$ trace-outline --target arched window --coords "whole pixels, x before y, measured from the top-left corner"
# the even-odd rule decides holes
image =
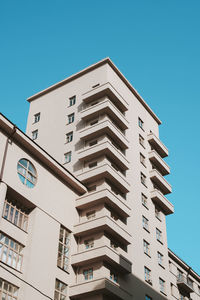
[[[36,170],[32,163],[28,160],[23,158],[24,159],[20,159],[17,165],[17,169],[18,175],[20,179],[23,184],[30,188],[32,188],[35,186],[36,182],[36,178],[37,178],[36,174]]]

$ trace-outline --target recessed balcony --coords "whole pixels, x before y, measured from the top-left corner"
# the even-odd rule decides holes
[[[114,220],[111,217],[107,216],[103,216],[98,218],[97,218],[81,223],[78,224],[74,226],[74,234],[75,236],[88,235],[98,232],[103,231],[107,232],[109,234],[115,239],[125,245],[127,245],[131,243],[131,235],[121,226]]]
[[[121,96],[113,86],[109,83],[105,83],[105,84],[99,86],[87,92],[82,95],[82,98],[85,103],[88,103],[101,98],[105,96],[107,96],[114,104],[120,111],[124,112],[128,110],[128,106],[129,106],[125,99]]]
[[[158,151],[152,150],[153,151],[149,152],[149,159],[153,164],[157,169],[158,167],[158,169],[163,176],[166,175],[168,175],[170,173],[170,169],[166,162],[161,158],[157,152]]]
[[[117,186],[119,190],[123,193],[125,193],[129,192],[130,188],[130,186],[128,182],[126,180],[124,175],[120,172],[115,170],[110,164],[105,162],[104,164],[98,166],[91,169],[85,171],[84,173],[84,169],[81,174],[77,175],[76,175],[78,179],[84,183],[88,183],[88,184],[99,180],[103,178],[105,178],[112,182],[115,186]]]
[[[106,262],[118,270],[118,272],[129,273],[131,272],[132,263],[125,257],[110,247],[106,245],[97,248],[93,248],[89,250],[84,251],[80,253],[73,254],[71,258],[71,264],[74,266],[78,266],[80,267],[85,265],[89,265],[97,261],[102,261]]]
[[[109,116],[121,129],[121,130],[125,130],[127,129],[129,124],[125,117],[124,116],[108,98],[105,98],[104,100],[94,105],[88,107],[82,111],[81,112],[81,118],[85,121],[97,118],[100,114],[105,114]]]
[[[106,134],[112,138],[116,144],[117,144],[123,149],[127,149],[129,145],[129,143],[124,134],[112,123],[110,119],[106,118],[104,120],[100,121],[96,124],[92,126],[88,126],[80,131],[79,134],[80,134],[80,138],[86,140],[92,139]]]
[[[194,292],[193,285],[191,281],[186,277],[183,275],[179,276],[177,278],[177,284],[178,288],[179,288],[183,290],[187,293],[189,294],[193,292]]]
[[[155,169],[154,169],[150,171],[150,178],[155,185],[161,190],[164,195],[167,194],[171,193],[172,191],[171,185],[167,182],[161,174]]]
[[[103,204],[107,204],[112,208],[117,211],[122,217],[126,218],[130,216],[131,209],[127,205],[125,200],[121,200],[121,198],[116,195],[111,191],[109,189],[105,188],[105,189],[98,191],[92,192],[77,199],[76,200],[76,208],[82,210],[95,205],[103,203]]]
[[[150,144],[153,148],[154,149],[157,151],[162,158],[168,156],[168,150],[166,146],[162,143],[158,137],[156,137],[153,133],[149,133],[147,137]]]
[[[71,286],[70,285],[69,294],[70,299],[80,299],[84,297],[89,296],[100,294],[107,295],[116,300],[132,300],[132,295],[131,295],[124,289],[123,289],[117,284],[113,282],[107,278],[99,278],[101,279],[92,280],[82,283]]]
[[[107,140],[100,142],[95,145],[91,147],[87,147],[87,148],[79,152],[78,155],[79,160],[83,161],[87,161],[95,159],[97,157],[99,157],[105,155],[112,160],[115,161],[118,166],[123,170],[127,170],[129,167],[129,163],[125,156],[123,155],[121,151],[119,151],[107,138]]]
[[[152,201],[158,205],[162,210],[165,214],[166,215],[168,215],[174,213],[174,207],[170,201],[168,201],[160,191],[156,189],[155,188],[152,192],[151,190],[151,197]]]

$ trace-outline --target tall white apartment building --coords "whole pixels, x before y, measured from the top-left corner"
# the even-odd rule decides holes
[[[51,200],[50,205],[43,208],[52,211],[56,209],[54,216],[59,218],[61,224],[70,234],[70,251],[68,257],[68,269],[64,268],[63,260],[64,250],[60,250],[62,263],[58,262],[59,274],[59,279],[53,270],[54,277],[67,287],[67,292],[62,295],[52,291],[52,277],[49,291],[45,285],[46,293],[50,299],[59,300],[75,299],[94,300],[160,300],[165,299],[176,300],[191,299],[196,300],[200,299],[200,276],[167,247],[166,216],[174,212],[174,207],[166,197],[172,191],[171,186],[165,176],[170,173],[170,168],[164,159],[168,154],[168,150],[159,137],[159,130],[160,120],[108,57],[99,62],[29,98],[30,106],[26,134],[33,139],[29,142],[44,148],[50,159],[53,158],[61,165],[68,170],[68,177],[74,176],[70,184],[72,195],[67,191],[64,207],[55,197],[55,205]],[[52,239],[46,223],[47,241],[58,243],[54,235],[59,234],[59,229],[54,230],[52,225],[51,229],[54,234]],[[49,180],[49,192],[52,200],[52,193],[56,198],[56,191],[53,187],[53,183]],[[34,234],[34,228],[30,228],[30,233]],[[51,177],[52,169],[46,178]],[[37,264],[38,273],[41,269]],[[39,200],[35,205],[39,205]]]

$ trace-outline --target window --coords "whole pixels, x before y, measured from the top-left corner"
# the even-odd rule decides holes
[[[21,270],[22,260],[22,256],[21,251],[22,253],[23,246],[14,240],[10,238],[6,235],[2,233],[0,233],[0,260],[5,263],[17,270],[19,271]]]
[[[66,134],[66,143],[68,143],[72,141],[73,139],[73,132],[70,132]]]
[[[94,247],[94,240],[92,239],[88,240],[86,240],[84,241],[85,249],[90,249]]]
[[[150,255],[150,245],[147,241],[143,240],[143,245],[144,253],[148,255],[149,257]]]
[[[99,142],[96,140],[94,140],[90,142],[89,141],[89,145],[90,147],[95,145]]]
[[[25,159],[20,159],[17,165],[17,172],[20,179],[23,184],[30,188],[32,188],[35,186],[36,182],[36,170],[32,163],[29,160]]]
[[[62,226],[60,227],[59,242],[58,251],[57,266],[66,271],[68,271],[69,265],[69,260],[70,242],[70,232]]]
[[[32,140],[36,140],[38,137],[38,130],[34,130],[33,132],[32,130]]]
[[[161,292],[165,294],[165,281],[163,279],[159,278],[159,282],[160,292]]]
[[[92,168],[97,166],[97,161],[93,162],[89,164],[88,165],[89,168]]]
[[[152,298],[147,295],[145,296],[145,300],[152,300]]]
[[[139,136],[139,142],[141,146],[145,148],[144,142],[144,138],[140,135]]]
[[[157,252],[158,262],[159,265],[163,266],[163,255],[159,252]]]
[[[96,212],[94,211],[89,211],[91,212],[87,212],[86,215],[87,219],[89,220],[95,218],[96,214]]]
[[[110,280],[111,280],[116,283],[118,283],[118,276],[115,272],[111,271],[110,272]]]
[[[116,221],[120,220],[119,219],[119,217],[115,212],[111,211],[110,215],[112,216],[110,217]]]
[[[181,270],[177,269],[177,278],[178,280],[182,280],[183,276],[183,272]]]
[[[184,295],[180,293],[179,296],[180,294],[179,299],[180,300],[186,300],[185,296]]]
[[[0,296],[2,300],[8,299],[11,300],[17,300],[18,292],[18,287],[17,287],[14,285],[6,281],[1,278],[0,279]]]
[[[76,101],[76,96],[72,96],[74,97],[70,97],[69,100],[69,106],[71,106],[75,105]]]
[[[155,214],[156,218],[160,220],[161,222],[161,213],[160,209],[156,206],[155,207]]]
[[[156,230],[156,237],[157,241],[161,242],[162,244],[162,233],[157,227]]]
[[[68,116],[68,124],[75,122],[74,121],[74,113],[73,113],[69,115]]]
[[[64,154],[65,162],[66,163],[67,163],[71,162],[72,152],[71,151]]]
[[[83,271],[84,278],[85,282],[86,280],[90,280],[93,279],[93,269],[91,268]]]
[[[28,217],[28,216],[25,212],[18,208],[14,205],[6,200],[5,199],[3,213],[2,217],[7,220],[9,221],[18,227],[25,231],[27,231]]]
[[[113,248],[115,250],[119,249],[118,248],[118,244],[111,240],[110,243],[111,248]]]
[[[149,222],[147,218],[143,216],[142,215],[142,220],[143,228],[147,230],[148,232],[149,230],[149,223],[147,222]]]
[[[34,123],[36,123],[40,121],[40,113],[38,113],[34,115]]]
[[[147,198],[142,192],[141,196],[141,200],[143,205],[147,208],[148,207],[147,204]]]
[[[141,183],[146,186],[146,177],[141,171]]]
[[[140,155],[140,162],[145,166],[146,166],[145,163],[145,157],[141,152]]]
[[[145,281],[146,281],[151,284],[152,284],[151,277],[151,270],[146,267],[144,267],[144,271]]]
[[[54,300],[63,300],[67,299],[67,285],[63,283],[57,279],[56,280],[55,285]]]
[[[138,126],[142,129],[144,130],[144,123],[139,117],[138,119]]]

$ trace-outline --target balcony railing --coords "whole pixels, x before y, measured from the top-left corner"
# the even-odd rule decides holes
[[[187,277],[183,275],[178,275],[177,278],[177,286],[182,289],[186,291],[188,293],[194,292],[193,285],[192,281]]]

